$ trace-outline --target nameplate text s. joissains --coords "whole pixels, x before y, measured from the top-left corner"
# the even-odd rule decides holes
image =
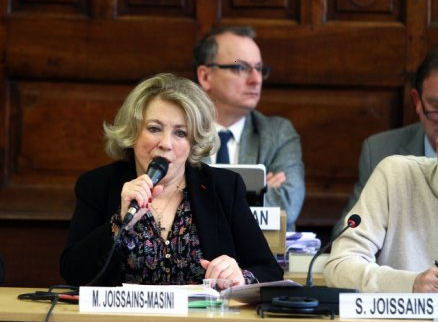
[[[339,315],[341,319],[346,318],[378,318],[376,319],[387,318],[418,319],[433,319],[438,317],[438,294],[422,293],[340,293]]]
[[[188,294],[185,290],[176,288],[168,285],[164,286],[152,285],[132,285],[126,284],[122,287],[80,287],[79,302],[79,311],[82,313],[141,313],[156,314],[179,315],[188,315]]]

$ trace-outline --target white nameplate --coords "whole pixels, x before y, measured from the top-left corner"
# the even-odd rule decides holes
[[[253,214],[259,225],[262,230],[280,230],[280,207],[250,207]]]
[[[187,291],[173,286],[143,285],[130,285],[126,284],[122,287],[80,287],[79,306],[79,311],[83,313],[140,313],[157,314],[184,315],[188,315],[188,295]]]
[[[356,318],[360,319],[365,318],[370,319],[374,318],[379,319],[384,318],[421,319],[432,319],[438,317],[438,294],[418,293],[341,293],[340,298],[339,311],[340,319]]]

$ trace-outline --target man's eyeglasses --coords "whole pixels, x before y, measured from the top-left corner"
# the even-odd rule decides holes
[[[421,95],[420,98],[420,99],[422,107],[423,113],[427,119],[436,122],[438,122],[438,111],[427,111],[425,107],[424,101],[423,100]]]
[[[245,62],[238,62],[240,63],[232,64],[222,64],[212,63],[205,65],[208,67],[216,67],[222,69],[228,69],[230,70],[237,75],[244,77],[249,77],[251,74],[253,69],[254,69],[259,73],[261,74],[263,79],[267,79],[269,77],[271,70],[271,68],[267,66],[260,65],[252,66],[249,64]]]

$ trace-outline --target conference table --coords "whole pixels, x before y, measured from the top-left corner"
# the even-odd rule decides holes
[[[189,309],[188,315],[177,316],[152,314],[148,315],[144,314],[127,314],[79,313],[79,305],[60,302],[56,305],[49,318],[49,322],[117,322],[121,321],[126,322],[165,322],[188,321],[192,322],[214,320],[219,319],[229,322],[233,322],[273,320],[280,322],[290,321],[290,318],[267,318],[263,319],[257,315],[255,306],[245,305],[237,303],[232,303],[233,312],[227,313],[220,315],[206,312],[206,309]],[[26,300],[18,300],[17,295],[25,293],[33,293],[37,289],[25,288],[0,287],[0,321],[5,322],[10,322],[14,321],[23,322],[43,322],[50,307],[50,302],[38,302]],[[309,318],[299,320],[304,322],[311,321],[315,322],[315,319]]]
[[[188,315],[181,315],[177,316],[152,314],[148,315],[144,314],[117,314],[113,313],[109,314],[97,313],[79,313],[79,305],[59,302],[55,307],[49,319],[49,322],[168,322],[185,321],[192,322],[220,320],[228,322],[251,322],[271,321],[284,322],[294,320],[305,322],[314,322],[331,321],[328,316],[305,317],[268,317],[262,318],[257,315],[255,306],[236,303],[232,303],[233,312],[220,315],[209,313],[204,309],[189,309]],[[50,302],[39,302],[17,299],[18,294],[35,292],[38,289],[28,288],[0,287],[0,322],[44,322],[50,307]],[[361,319],[360,321],[387,322],[388,319],[384,320],[372,319],[373,320]],[[391,321],[401,321],[406,322],[406,320],[399,320],[391,319]],[[357,322],[358,320],[342,320],[345,321],[353,321]],[[337,316],[334,321],[340,320]]]
[[[114,321],[133,322],[140,321],[145,322],[152,321],[150,322],[201,321],[215,319],[231,321],[258,321],[275,318],[262,318],[257,315],[256,306],[244,305],[237,303],[232,303],[233,308],[233,312],[220,315],[209,314],[205,309],[190,309],[187,316],[146,315],[142,314],[91,314],[79,313],[79,306],[74,304],[59,302],[55,307],[51,314],[49,322],[86,322],[90,321],[97,322],[110,322]],[[0,287],[0,322],[10,322],[14,321],[23,322],[43,322],[50,308],[50,304],[48,301],[42,302],[38,302],[27,300],[18,300],[18,295],[26,293],[33,293],[38,290],[47,291],[47,289],[3,287]],[[306,274],[296,273],[292,274],[286,273],[285,278],[292,279],[301,284],[305,284]],[[324,282],[321,274],[315,274],[314,279],[315,285],[323,285]],[[286,321],[290,321],[290,318],[280,318],[276,317],[275,321],[281,322]],[[315,318],[308,318],[304,319],[300,318],[301,321],[315,321]]]

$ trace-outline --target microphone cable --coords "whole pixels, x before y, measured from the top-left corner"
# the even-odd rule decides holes
[[[54,285],[49,288],[48,291],[38,291],[30,293],[19,294],[17,298],[21,300],[42,301],[50,301],[51,304],[45,318],[44,322],[48,322],[54,308],[60,302],[64,302],[74,304],[78,304],[79,300],[79,286],[63,285]],[[92,280],[84,286],[91,286],[95,284],[103,274],[107,268],[112,257],[121,235],[129,222],[122,224],[118,234],[115,236],[114,241],[107,258],[104,264],[100,270]],[[66,292],[54,292],[53,289],[66,289],[71,290]]]
[[[44,321],[48,322],[52,312],[59,301],[68,303],[77,304],[79,300],[78,290],[79,288],[74,286],[64,285],[56,285],[49,288],[48,291],[37,291],[33,293],[26,293],[18,295],[18,299],[22,300],[41,301],[50,301],[51,304],[47,313]],[[54,292],[53,289],[68,289],[71,291],[65,292]]]
[[[58,285],[56,286],[52,286],[47,292],[37,291],[33,293],[27,293],[18,295],[18,299],[23,300],[44,301],[49,300],[52,302],[44,322],[48,322],[51,314],[54,308],[59,301],[69,302],[77,304],[79,300],[79,287],[66,285]],[[133,200],[123,220],[118,234],[114,238],[113,244],[108,254],[106,261],[100,270],[92,280],[84,286],[92,286],[100,279],[106,270],[113,255],[120,238],[126,227],[132,219],[134,215],[140,208],[135,200]],[[164,157],[155,157],[148,166],[146,173],[151,179],[154,186],[167,174],[169,163]],[[54,288],[69,289],[72,291],[61,293],[53,292]]]
[[[119,233],[114,237],[114,241],[106,260],[104,264],[101,269],[91,281],[84,285],[87,286],[92,286],[99,280],[106,270],[112,257],[116,247],[122,234],[125,230],[126,227],[129,222],[130,221],[123,223],[119,231]]]

